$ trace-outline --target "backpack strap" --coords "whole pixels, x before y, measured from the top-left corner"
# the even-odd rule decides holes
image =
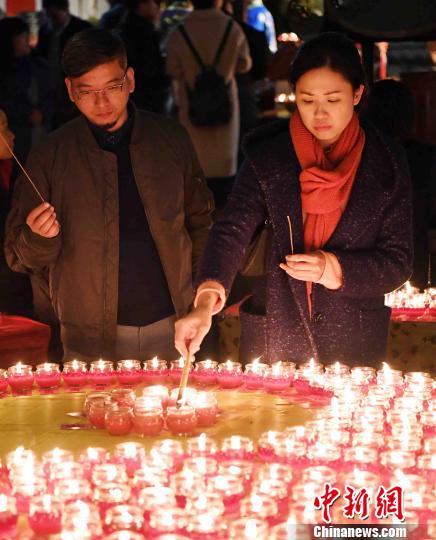
[[[231,30],[233,24],[233,20],[231,19],[230,18],[227,25],[222,39],[216,53],[212,66],[215,70],[218,65],[224,48]]]
[[[195,59],[202,70],[205,70],[206,68],[198,52],[195,48],[183,24],[182,23],[179,27],[180,32],[192,53]]]

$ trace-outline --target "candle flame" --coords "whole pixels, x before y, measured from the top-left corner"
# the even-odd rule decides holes
[[[73,370],[77,371],[79,368],[79,363],[77,359],[73,359],[72,363],[71,365]]]
[[[51,512],[52,503],[52,499],[51,495],[47,494],[44,494],[42,498],[42,503],[44,510],[44,512],[49,513]]]
[[[152,358],[150,363],[152,368],[158,368],[159,366],[159,361],[157,356],[156,356]]]
[[[229,360],[226,360],[225,364],[225,368],[229,370],[233,368],[234,366],[234,362],[233,364],[232,360],[228,359]]]
[[[6,511],[8,507],[8,499],[7,495],[3,494],[0,494],[0,513]]]
[[[20,361],[15,365],[15,369],[14,370],[16,374],[22,374],[23,370],[24,363],[23,365]]]
[[[204,362],[204,368],[207,369],[211,369],[213,366],[214,365],[212,360],[210,359],[206,359]]]

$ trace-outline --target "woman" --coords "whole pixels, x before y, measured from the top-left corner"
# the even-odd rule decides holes
[[[0,20],[0,106],[8,116],[9,122],[15,134],[15,152],[21,161],[25,161],[32,146],[40,140],[50,128],[50,124],[52,108],[51,101],[51,92],[49,86],[49,72],[47,63],[42,59],[35,57],[31,52],[29,41],[29,26],[19,18],[11,17]]]
[[[267,219],[271,224],[271,237],[266,274],[259,278],[252,297],[241,308],[241,358],[244,362],[260,354],[269,360],[292,360],[300,363],[314,357],[325,363],[340,360],[353,364],[376,364],[385,354],[390,311],[384,304],[384,294],[397,288],[410,276],[412,263],[412,241],[410,183],[405,157],[398,147],[372,128],[360,125],[354,109],[360,102],[364,88],[364,75],[358,52],[353,43],[339,33],[325,33],[307,42],[300,48],[291,68],[291,81],[295,89],[297,110],[289,124],[267,125],[254,132],[245,142],[245,161],[224,213],[212,230],[197,281],[198,285],[193,311],[176,324],[176,345],[181,353],[195,353],[208,330],[212,315],[221,310],[245,251],[256,229]]]

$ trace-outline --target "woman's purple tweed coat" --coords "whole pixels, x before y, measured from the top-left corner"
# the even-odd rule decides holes
[[[229,291],[246,249],[257,229],[268,219],[272,225],[272,239],[266,275],[258,279],[253,296],[241,309],[241,361],[261,355],[269,361],[290,360],[301,363],[313,356],[324,363],[338,360],[357,365],[377,365],[385,355],[390,315],[390,309],[384,305],[384,294],[400,286],[411,275],[413,252],[412,243],[411,190],[407,163],[400,149],[371,127],[365,125],[366,141],[361,161],[348,204],[334,234],[323,249],[335,253],[342,267],[343,285],[338,291],[331,291],[318,284],[313,285],[312,318],[309,317],[305,283],[291,278],[278,266],[291,251],[287,215],[292,219],[294,252],[303,252],[303,227],[299,179],[300,167],[290,138],[287,121],[262,126],[247,137],[244,145],[245,159],[226,207],[211,232],[197,279],[198,284],[208,279],[217,280]]]

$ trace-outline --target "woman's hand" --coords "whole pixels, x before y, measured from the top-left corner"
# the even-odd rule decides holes
[[[186,316],[179,320],[175,324],[175,347],[185,359],[188,354],[193,355],[198,351],[204,338],[211,328],[213,311],[212,307],[216,301],[215,293],[213,302],[207,298],[201,299],[205,301],[200,303]],[[205,293],[202,297],[211,296]]]
[[[326,259],[325,254],[321,251],[315,251],[310,253],[290,255],[286,256],[286,264],[282,263],[279,266],[290,276],[301,281],[312,282],[319,282],[324,273],[326,265]]]

